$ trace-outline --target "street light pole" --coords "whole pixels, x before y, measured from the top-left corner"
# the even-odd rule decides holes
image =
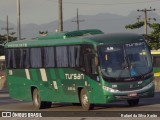
[[[76,22],[77,24],[77,29],[79,32],[79,24],[80,22],[84,22],[84,20],[79,20],[79,16],[78,9],[77,7],[77,20],[73,20],[72,22]]]
[[[63,14],[62,9],[63,11],[62,4],[62,0],[59,0],[59,15],[58,26],[58,30],[59,32],[63,32]]]
[[[20,0],[17,0],[17,40],[21,40],[21,28],[20,15]]]
[[[13,28],[9,28],[8,16],[6,16],[6,27],[4,28],[2,28],[2,30],[6,30],[6,34],[7,44],[9,40],[9,30],[13,30]]]

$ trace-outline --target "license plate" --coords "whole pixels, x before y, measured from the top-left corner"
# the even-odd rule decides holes
[[[128,94],[129,97],[133,97],[137,96],[137,93],[132,93]]]

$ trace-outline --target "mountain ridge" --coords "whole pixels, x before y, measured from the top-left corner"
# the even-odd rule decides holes
[[[136,22],[137,22],[137,17],[139,16],[139,12],[133,11],[131,13],[126,16],[119,15],[110,13],[101,13],[94,15],[80,15],[79,18],[81,20],[85,20],[82,22],[80,22],[80,29],[99,29],[106,33],[125,32],[131,32],[143,34],[144,31],[143,28],[138,29],[134,30],[125,29],[125,25],[132,24]],[[38,35],[39,37],[39,31],[47,31],[50,33],[54,33],[58,27],[58,21],[54,21],[52,22],[44,23],[40,25],[36,24],[37,23],[22,24],[21,27],[22,37],[24,38],[28,38],[28,39],[37,37]],[[74,17],[64,21],[64,31],[69,31],[76,30],[77,28],[76,23],[71,21],[76,20],[76,17]],[[150,17],[160,18],[160,16],[154,12],[149,12],[148,16]],[[9,27],[15,28],[9,32],[13,31],[15,32],[17,28],[15,27],[17,26],[12,23],[9,23]],[[0,26],[1,28],[6,26],[4,21],[0,20]],[[0,29],[0,35],[5,34],[5,31]],[[159,18],[157,22],[160,23],[160,19]],[[141,20],[143,20],[143,16],[141,16]]]

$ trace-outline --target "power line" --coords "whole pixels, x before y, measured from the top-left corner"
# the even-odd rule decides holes
[[[8,17],[7,15],[6,20],[6,27],[4,28],[2,28],[2,30],[6,30],[7,36],[7,43],[9,40],[9,30],[13,30],[13,28],[9,28]]]
[[[72,22],[76,22],[77,24],[77,30],[79,30],[79,24],[80,22],[84,22],[84,20],[79,20],[78,7],[77,9],[77,20],[72,21]]]
[[[147,8],[140,10],[139,9],[136,11],[140,12],[144,12],[145,16],[144,21],[145,31],[146,36],[147,34],[147,20],[148,20],[147,16],[147,12],[154,11],[156,10],[154,8],[153,10],[150,6],[150,9],[145,9]]]
[[[148,1],[134,2],[129,2],[115,3],[107,3],[109,4],[105,3],[100,3],[102,4],[98,3],[92,3],[78,2],[66,2],[66,1],[62,3],[67,4],[77,4],[88,5],[92,5],[105,6],[109,6],[118,5],[131,4],[136,4],[149,3],[156,2],[160,2],[160,0],[148,0]]]
[[[21,26],[20,13],[20,0],[17,0],[17,40],[21,40]]]

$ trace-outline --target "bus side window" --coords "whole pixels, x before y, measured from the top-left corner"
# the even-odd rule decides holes
[[[86,72],[90,74],[96,74],[96,67],[95,58],[95,54],[93,54],[94,52],[93,46],[85,45],[84,44],[81,48],[81,64],[83,60],[83,66]]]
[[[6,67],[9,68],[10,68],[11,64],[11,52],[8,48],[5,52],[6,62]]]
[[[54,47],[44,47],[43,56],[43,63],[44,65],[42,66],[47,67],[55,67],[55,51]]]
[[[85,54],[84,58],[85,60],[85,68],[87,73],[92,74],[97,74],[97,67],[96,63],[97,65],[96,60],[95,54],[91,54],[93,53],[89,54]]]
[[[6,55],[7,61],[7,68],[16,68],[15,58],[14,49],[7,49]]]
[[[69,65],[68,66],[69,62],[68,64],[68,58],[67,47],[65,46],[57,46],[56,49],[56,61],[57,67],[68,67]]]
[[[31,67],[34,68],[38,68],[42,67],[42,61],[41,48],[31,48],[30,51],[30,57]]]
[[[80,46],[69,46],[68,51],[68,55],[69,67],[79,67],[80,61]]]
[[[15,68],[20,68],[20,56],[21,58],[20,53],[21,55],[20,49],[14,49],[14,54],[15,64]]]

